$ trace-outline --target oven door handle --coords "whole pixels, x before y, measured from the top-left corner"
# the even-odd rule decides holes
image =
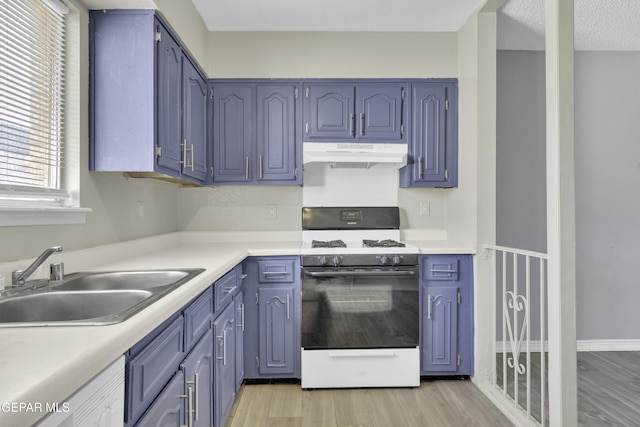
[[[303,271],[307,276],[314,277],[342,277],[365,276],[373,276],[396,277],[416,276],[416,272],[412,270],[378,270],[376,271]]]

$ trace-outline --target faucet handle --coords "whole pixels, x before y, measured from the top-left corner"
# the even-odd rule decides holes
[[[64,277],[64,263],[60,262],[61,263],[54,263],[50,264],[50,280],[53,281],[58,281],[63,279]]]

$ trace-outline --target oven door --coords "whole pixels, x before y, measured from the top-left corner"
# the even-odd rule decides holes
[[[304,350],[340,349],[417,348],[419,339],[419,312],[418,271],[417,267],[363,268],[318,268],[302,267],[302,346]]]

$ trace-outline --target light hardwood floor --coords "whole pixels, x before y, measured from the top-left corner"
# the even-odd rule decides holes
[[[640,426],[640,352],[626,351],[622,352],[577,352],[578,410],[578,425],[586,427],[633,427]],[[532,357],[532,384],[531,409],[534,417],[540,421],[540,376],[541,366],[539,353],[534,353]],[[519,382],[519,402],[522,407],[526,407],[526,391],[524,382]],[[508,381],[507,390],[511,397],[514,393],[512,372],[508,371]],[[502,357],[500,353],[497,357],[498,367],[498,383],[502,384]],[[545,413],[545,418],[548,424],[548,404]],[[545,394],[548,400],[548,382]],[[524,356],[520,362],[525,363]]]
[[[508,419],[503,416],[475,386],[470,380],[423,380],[419,388],[324,389],[302,390],[299,384],[278,383],[274,384],[244,384],[236,401],[225,427],[304,427],[308,426],[327,427],[393,427],[416,426],[453,427],[470,426],[487,427],[512,426]]]

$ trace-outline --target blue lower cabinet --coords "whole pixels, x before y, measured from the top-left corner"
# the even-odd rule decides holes
[[[244,342],[245,320],[245,309],[243,293],[241,290],[234,298],[234,303],[236,319],[235,326],[235,369],[236,385],[235,389],[237,394],[241,386],[244,379]]]
[[[184,376],[182,372],[178,371],[157,398],[149,409],[144,415],[135,425],[141,427],[172,427],[181,426],[186,424],[185,415],[185,403]]]
[[[294,287],[290,285],[286,287],[271,287],[258,289],[260,331],[259,332],[259,374],[275,374],[294,378],[296,365],[295,358],[298,353],[295,346],[297,342],[295,331],[295,309],[294,304],[295,298]]]
[[[253,379],[299,378],[301,349],[300,338],[300,268],[299,257],[252,257],[244,261],[243,265],[246,276],[244,282],[245,316],[246,329],[244,335],[244,378]]]
[[[235,357],[235,305],[229,304],[218,316],[213,322],[215,366],[214,373],[214,420],[216,426],[223,426],[229,414],[234,401],[236,394]]]
[[[183,350],[184,336],[184,325],[183,316],[176,318],[139,353],[127,360],[126,365],[126,391],[127,397],[125,405],[125,415],[129,425],[133,425],[151,404],[177,370],[184,356]]]
[[[472,257],[468,255],[422,255],[420,259],[420,327],[421,375],[473,375],[473,286]]]
[[[200,341],[181,365],[181,369],[184,373],[185,381],[186,409],[186,424],[195,427],[211,427],[214,423],[213,422],[213,340],[211,334],[207,334]]]

